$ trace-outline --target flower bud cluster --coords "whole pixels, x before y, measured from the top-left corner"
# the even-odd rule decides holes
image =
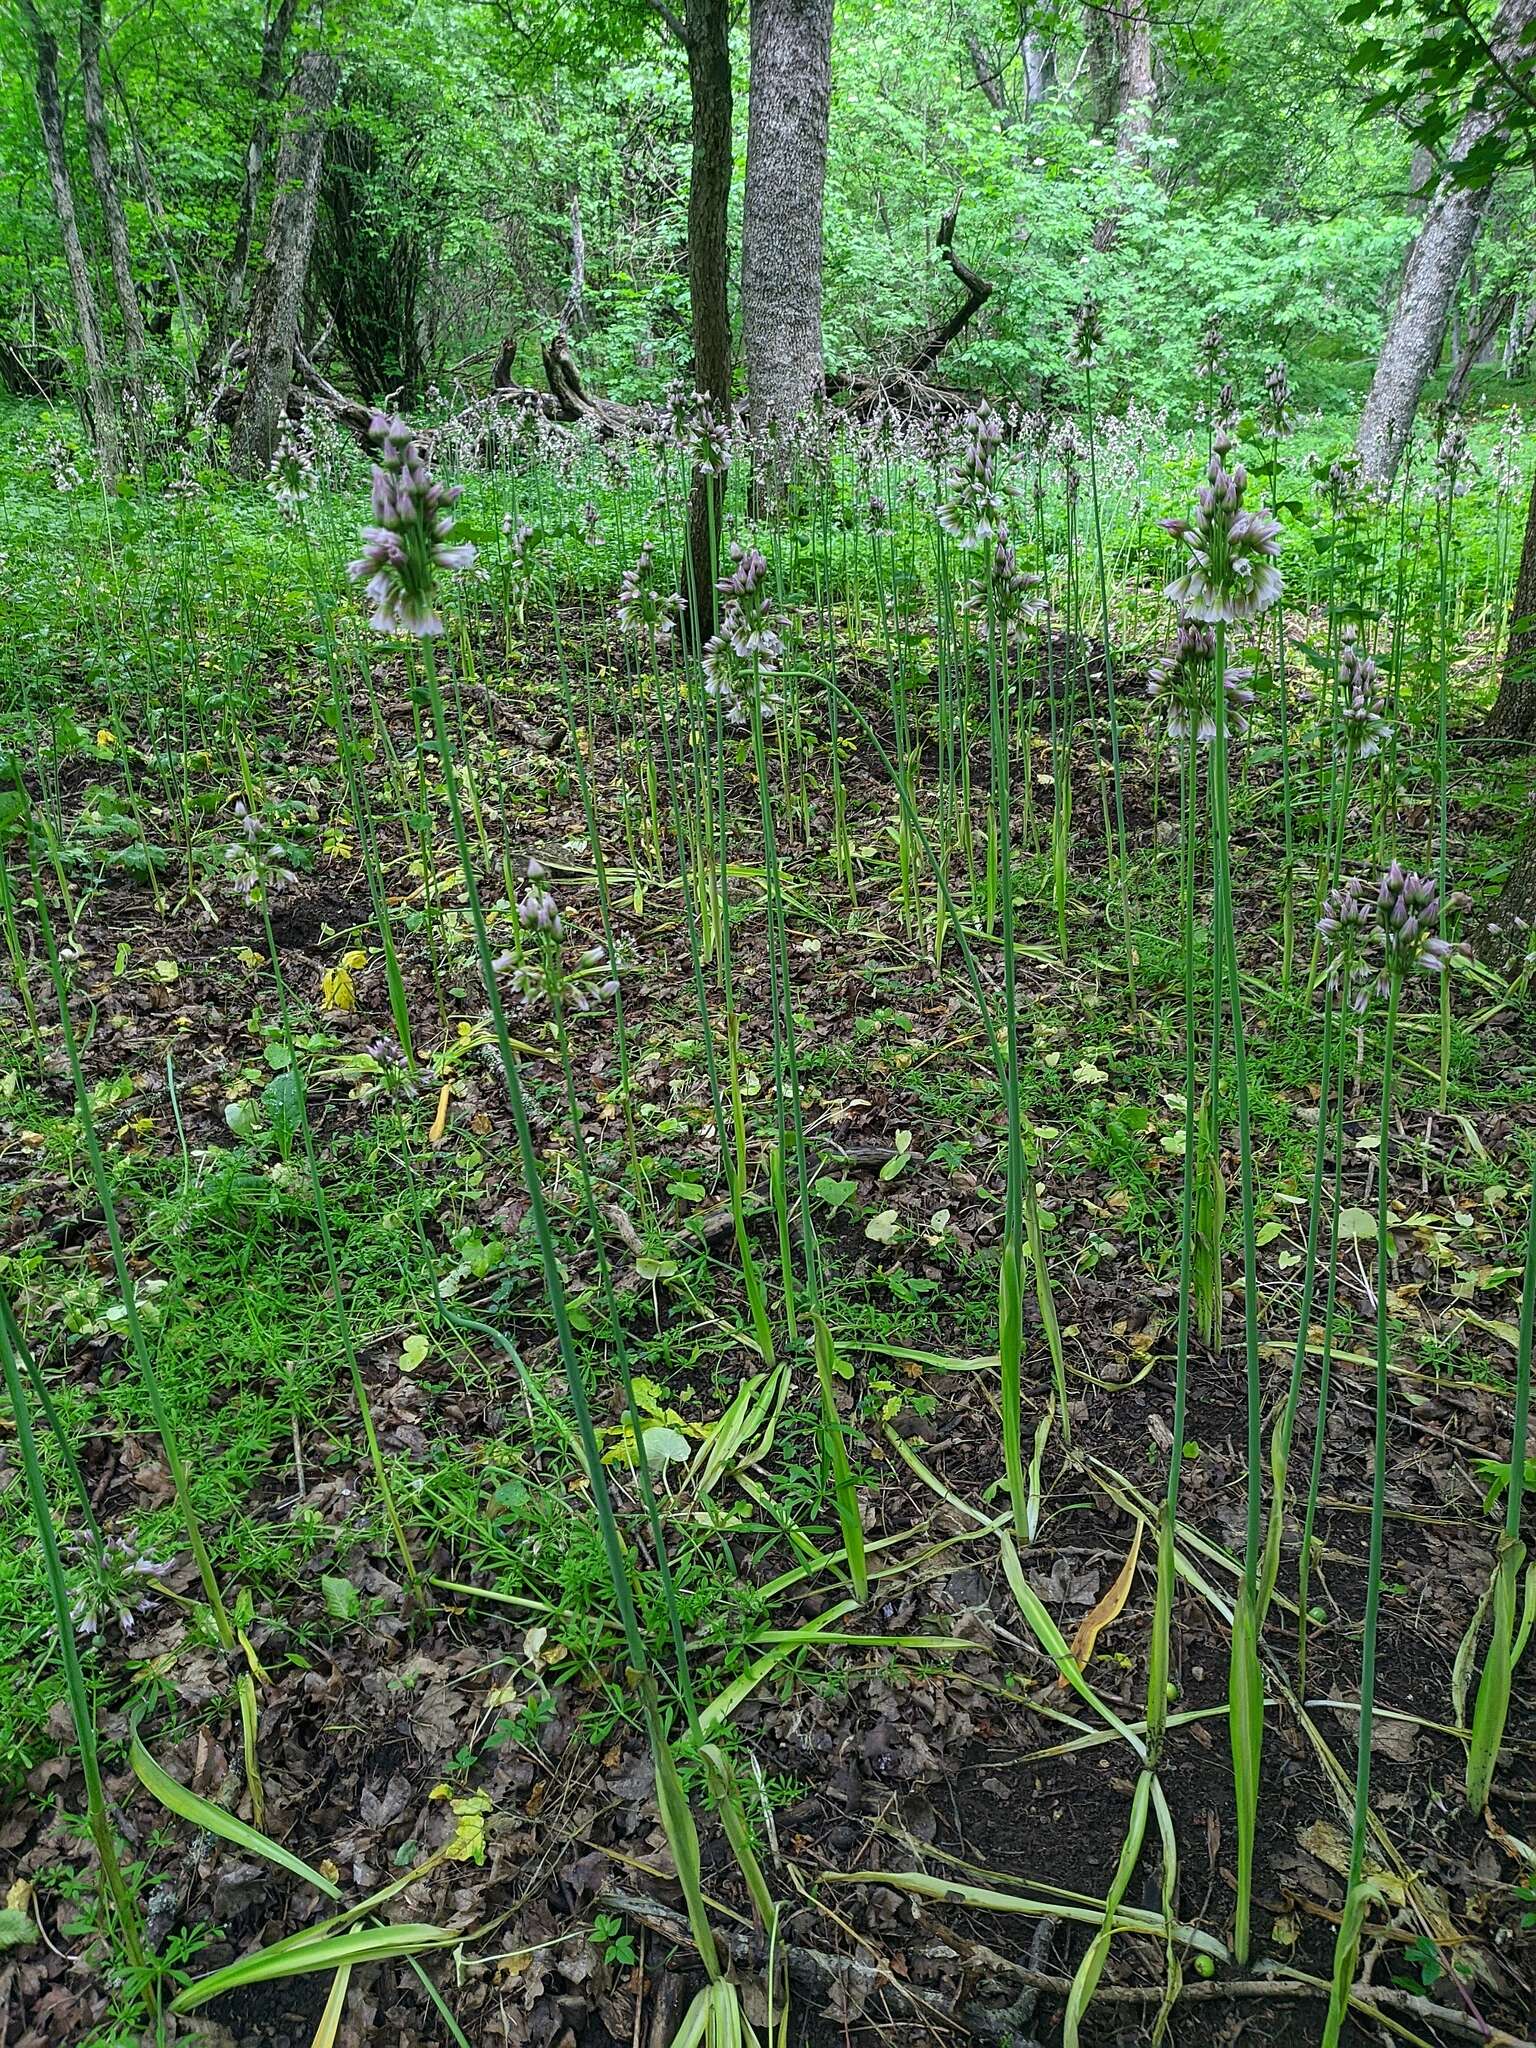
[[[424,638],[439,636],[445,629],[437,610],[438,572],[470,567],[477,550],[469,543],[448,544],[453,528],[452,510],[461,495],[461,486],[445,486],[433,480],[411,430],[401,418],[376,413],[370,430],[379,452],[373,467],[372,501],[373,523],[363,528],[364,553],[347,567],[353,581],[364,581],[373,608],[370,623],[375,630]]]
[[[1241,461],[1226,467],[1232,444],[1224,430],[1216,435],[1205,481],[1199,488],[1192,517],[1163,520],[1161,525],[1187,546],[1192,561],[1186,572],[1167,587],[1166,595],[1192,618],[1213,623],[1251,620],[1266,611],[1280,596],[1284,581],[1278,565],[1280,527],[1267,511],[1246,509],[1243,502],[1248,479]]]

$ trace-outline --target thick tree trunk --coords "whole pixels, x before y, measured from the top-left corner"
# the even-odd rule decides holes
[[[1498,696],[1490,717],[1490,731],[1494,737],[1511,742],[1536,742],[1536,477],[1533,481],[1520,562],[1511,604],[1508,639]]]
[[[148,343],[132,267],[126,216],[113,167],[101,75],[102,0],[82,0],[79,24],[79,39],[83,119],[91,176],[105,232],[115,295],[120,313],[125,343],[130,360],[140,358]]]
[[[1427,207],[1421,227],[1405,258],[1398,297],[1358,430],[1356,448],[1365,480],[1389,484],[1411,433],[1424,387],[1439,363],[1456,288],[1476,240],[1489,202],[1490,185],[1457,186],[1448,167]],[[1505,61],[1518,50],[1526,30],[1536,21],[1536,0],[1502,0],[1489,37],[1495,52]],[[1459,162],[1498,125],[1498,112],[1478,107],[1464,117],[1450,152],[1450,166]]]
[[[731,353],[727,235],[733,156],[732,125],[733,108],[728,0],[687,0],[685,24],[692,120],[692,153],[688,215],[689,277],[695,385],[725,419],[730,411]],[[716,607],[715,581],[724,477],[699,475],[694,481],[689,504],[689,572],[685,581],[693,634],[701,640],[713,632]]]
[[[1085,48],[1093,103],[1092,118],[1096,133],[1115,128],[1119,153],[1138,156],[1151,132],[1157,95],[1148,0],[1091,0],[1084,13]]]
[[[33,47],[35,62],[35,95],[44,142],[52,195],[66,262],[84,362],[88,421],[103,482],[110,486],[117,476],[120,458],[115,405],[107,364],[99,306],[81,241],[65,150],[63,109],[58,80],[58,49],[55,37],[44,27],[32,0],[22,0],[23,15]]]
[[[244,295],[263,175],[270,141],[271,122],[282,88],[287,44],[299,0],[280,0],[263,28],[261,58],[254,93],[254,106],[235,232],[228,268],[222,279],[201,355],[201,369],[206,375],[222,353],[236,327]]]
[[[335,98],[340,73],[336,60],[324,51],[308,50],[301,55],[295,69],[290,116],[275,163],[272,206],[261,269],[252,294],[248,364],[244,394],[232,435],[232,456],[236,469],[249,476],[260,476],[270,464],[281,428],[293,375],[299,313],[313,244],[327,116]]]
[[[750,422],[761,467],[758,475],[771,498],[788,476],[794,427],[823,389],[822,341],[823,207],[828,137],[833,0],[752,0],[750,28],[751,68],[746,182],[742,242],[742,323]]]

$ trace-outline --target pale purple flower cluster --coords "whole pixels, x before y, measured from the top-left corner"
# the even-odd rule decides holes
[[[500,954],[492,963],[493,973],[509,976],[510,986],[529,1009],[543,1002],[553,1009],[564,1006],[586,1015],[597,1001],[611,999],[618,991],[615,965],[603,943],[586,948],[575,965],[568,965],[564,950],[565,928],[560,910],[547,885],[546,870],[536,858],[528,862],[528,888],[517,908],[519,924],[535,944]]]
[[[718,417],[708,396],[697,392],[688,397],[682,386],[674,386],[668,401],[672,442],[687,458],[695,473],[712,476],[725,474],[731,454],[731,434],[728,424]]]
[[[1171,741],[1185,742],[1193,733],[1198,745],[1207,745],[1216,737],[1217,725],[1214,672],[1215,634],[1209,623],[1188,616],[1181,620],[1173,649],[1154,668],[1148,681],[1148,697],[1165,709],[1167,734]],[[1247,686],[1253,674],[1252,669],[1227,667],[1224,678],[1226,731],[1229,738],[1245,735],[1255,693]]]
[[[1005,532],[1011,494],[998,478],[997,457],[1005,433],[1002,419],[985,403],[965,421],[965,439],[950,477],[947,493],[937,509],[938,524],[962,549],[977,550],[992,543]]]
[[[291,519],[295,517],[301,504],[313,495],[316,480],[313,443],[304,432],[283,433],[277,444],[269,468],[266,487],[284,518]]]
[[[979,639],[986,644],[995,630],[1000,640],[1011,647],[1016,644],[1025,620],[1043,610],[1045,602],[1033,594],[1042,580],[1038,574],[1021,569],[1006,525],[1000,527],[982,579],[962,603],[962,611],[974,621]]]
[[[1435,880],[1405,871],[1395,860],[1374,887],[1358,880],[1345,880],[1329,894],[1317,927],[1331,954],[1330,980],[1351,989],[1351,1008],[1363,1013],[1372,996],[1386,997],[1394,981],[1402,982],[1414,971],[1439,975],[1455,955],[1456,946],[1436,930],[1443,912]]]
[[[1193,517],[1162,520],[1160,524],[1189,547],[1191,567],[1167,587],[1166,596],[1196,620],[1233,622],[1254,619],[1270,607],[1280,595],[1284,582],[1278,564],[1280,527],[1277,520],[1262,510],[1248,510],[1242,505],[1248,477],[1241,462],[1225,466],[1233,444],[1223,430],[1216,435],[1204,485],[1200,485]]]
[[[1292,396],[1286,366],[1277,362],[1266,371],[1264,380],[1265,396],[1259,407],[1260,422],[1266,432],[1273,438],[1280,438],[1290,431],[1292,420]]]
[[[453,528],[452,509],[461,495],[461,487],[438,484],[431,476],[411,430],[401,418],[376,413],[369,431],[379,450],[373,469],[372,498],[373,524],[363,527],[364,552],[347,567],[353,581],[364,581],[373,608],[369,624],[377,631],[425,638],[441,635],[444,629],[435,604],[438,571],[468,568],[477,552],[471,543],[448,544]]]
[[[225,850],[226,873],[233,896],[247,904],[266,903],[298,882],[292,849],[275,828],[248,806],[244,799],[236,799],[233,808],[240,834]]]
[[[1101,307],[1093,295],[1089,293],[1075,310],[1069,354],[1073,363],[1079,367],[1091,367],[1104,336],[1104,325]]]
[[[1368,760],[1379,754],[1392,739],[1392,729],[1385,717],[1386,685],[1373,658],[1359,648],[1356,629],[1349,625],[1343,629],[1339,660],[1339,715],[1346,753],[1357,760]]]
[[[516,519],[511,512],[502,518],[501,530],[508,543],[508,551],[513,566],[518,569],[523,566],[528,549],[535,538],[534,528],[527,522]]]
[[[658,643],[670,642],[675,636],[677,619],[684,609],[684,600],[676,590],[665,589],[655,571],[653,542],[646,540],[634,565],[623,572],[616,605],[617,622],[624,633],[644,633]]]
[[[726,717],[733,723],[744,723],[754,696],[764,718],[772,718],[778,707],[777,694],[763,686],[776,672],[783,653],[782,620],[775,608],[767,579],[769,563],[757,548],[732,542],[729,552],[734,567],[715,586],[725,600],[718,631],[706,642],[702,658],[708,694],[719,698]]]

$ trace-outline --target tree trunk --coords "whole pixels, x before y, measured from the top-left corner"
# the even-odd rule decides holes
[[[271,117],[281,91],[286,47],[299,0],[281,0],[263,28],[261,60],[255,87],[251,130],[246,152],[242,189],[229,265],[223,278],[200,358],[200,370],[207,375],[234,332],[244,295],[262,179],[270,140]]]
[[[759,474],[770,498],[779,494],[789,473],[793,429],[823,389],[822,316],[822,221],[828,138],[833,0],[752,0],[750,25],[751,69],[746,180],[742,238],[742,323],[750,422],[761,466]]]
[[[1527,826],[1522,845],[1489,920],[1477,935],[1476,945],[1479,955],[1512,971],[1536,946],[1536,856],[1536,819]]]
[[[1536,742],[1536,478],[1534,478],[1526,523],[1521,558],[1511,605],[1508,637],[1499,692],[1490,717],[1490,732],[1496,738],[1511,742]]]
[[[110,487],[118,474],[120,455],[114,399],[108,371],[99,306],[81,242],[65,150],[63,109],[58,82],[58,45],[52,34],[45,28],[32,0],[22,0],[23,15],[33,46],[35,62],[35,95],[44,141],[53,201],[63,246],[85,369],[85,395],[89,426],[103,482]]]
[[[685,21],[692,122],[692,154],[688,213],[689,279],[695,386],[725,418],[730,411],[731,343],[727,233],[733,158],[732,121],[733,110],[728,0],[687,0]],[[714,631],[716,566],[724,476],[696,476],[689,503],[689,572],[684,581],[693,635],[701,641]]]
[[[1456,288],[1476,240],[1489,202],[1490,185],[1458,186],[1447,171],[1440,180],[1404,262],[1399,293],[1358,430],[1356,448],[1365,481],[1390,484],[1410,435],[1424,386],[1439,363]],[[1518,50],[1525,30],[1536,21],[1536,0],[1502,0],[1489,37],[1496,54],[1506,63]],[[1476,107],[1464,117],[1450,152],[1450,165],[1460,161],[1498,125],[1498,112]]]
[[[1157,96],[1151,27],[1146,0],[1092,0],[1085,10],[1084,35],[1092,98],[1092,119],[1095,132],[1117,130],[1117,149],[1122,155],[1138,156],[1151,132]]]
[[[1034,107],[1054,93],[1057,84],[1055,51],[1052,42],[1037,28],[1025,26],[1020,37],[1020,50],[1023,63],[1025,103],[1027,108]]]
[[[1446,407],[1459,412],[1472,375],[1503,324],[1515,308],[1513,293],[1506,293],[1489,300],[1453,351],[1453,367],[1446,393]]]
[[[131,362],[142,356],[148,342],[132,268],[126,217],[112,162],[101,74],[102,0],[82,0],[79,23],[79,40],[83,118],[91,176],[106,236],[114,290],[121,317],[126,348]]]
[[[295,69],[290,117],[275,164],[272,206],[261,269],[252,294],[248,363],[244,395],[232,435],[232,457],[238,472],[259,477],[270,464],[283,421],[293,376],[299,313],[314,237],[320,172],[328,114],[339,83],[337,60],[320,50],[302,52]]]

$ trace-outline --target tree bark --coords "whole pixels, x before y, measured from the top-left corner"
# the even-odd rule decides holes
[[[1053,43],[1037,28],[1026,26],[1021,32],[1020,47],[1024,73],[1025,107],[1031,108],[1041,103],[1055,91],[1057,82],[1055,49]]]
[[[683,25],[688,64],[692,121],[692,154],[688,213],[689,279],[695,386],[725,418],[730,412],[731,342],[727,232],[733,157],[733,103],[728,0],[688,0]],[[701,641],[714,631],[717,595],[715,585],[724,476],[696,476],[689,503],[689,570],[685,588],[692,634]]]
[[[281,0],[264,25],[260,65],[255,85],[252,125],[247,146],[241,195],[229,265],[223,277],[201,356],[201,368],[206,375],[234,332],[244,295],[262,180],[270,141],[271,120],[281,92],[287,43],[299,0]]]
[[[742,254],[742,334],[747,373],[749,417],[760,463],[759,478],[772,500],[788,478],[793,429],[823,389],[822,308],[823,248],[822,225],[828,138],[833,0],[752,0],[750,24],[751,72]]]
[[[1095,133],[1115,128],[1117,149],[1121,155],[1138,156],[1151,132],[1157,97],[1150,17],[1146,0],[1091,0],[1085,9],[1084,34],[1093,105],[1092,119]]]
[[[1511,604],[1508,636],[1499,692],[1490,717],[1490,732],[1496,738],[1510,742],[1536,742],[1536,477],[1533,481],[1520,562]]]
[[[1456,288],[1486,214],[1491,187],[1456,185],[1450,169],[1498,126],[1498,111],[1476,107],[1464,117],[1450,151],[1449,159],[1404,262],[1397,301],[1358,429],[1356,447],[1365,481],[1390,484],[1410,435],[1425,384],[1439,363]],[[1490,45],[1503,63],[1519,51],[1523,35],[1536,20],[1536,0],[1502,0],[1490,32]]]
[[[290,114],[275,164],[272,205],[261,267],[252,295],[248,361],[244,394],[232,435],[232,457],[237,471],[252,477],[263,474],[272,460],[293,379],[299,314],[314,238],[320,172],[328,114],[338,89],[339,65],[323,50],[306,50],[295,67]]]
[[[125,343],[130,362],[141,357],[148,343],[133,272],[126,216],[112,161],[101,75],[102,0],[82,0],[79,21],[79,40],[83,119],[91,177],[105,232],[114,290],[121,318]]]
[[[65,148],[63,109],[58,80],[58,47],[55,37],[44,27],[33,0],[22,0],[23,17],[33,46],[35,65],[34,87],[55,210],[61,236],[85,368],[85,395],[89,426],[103,482],[110,487],[119,472],[120,455],[115,405],[108,369],[99,306],[80,236]]]

